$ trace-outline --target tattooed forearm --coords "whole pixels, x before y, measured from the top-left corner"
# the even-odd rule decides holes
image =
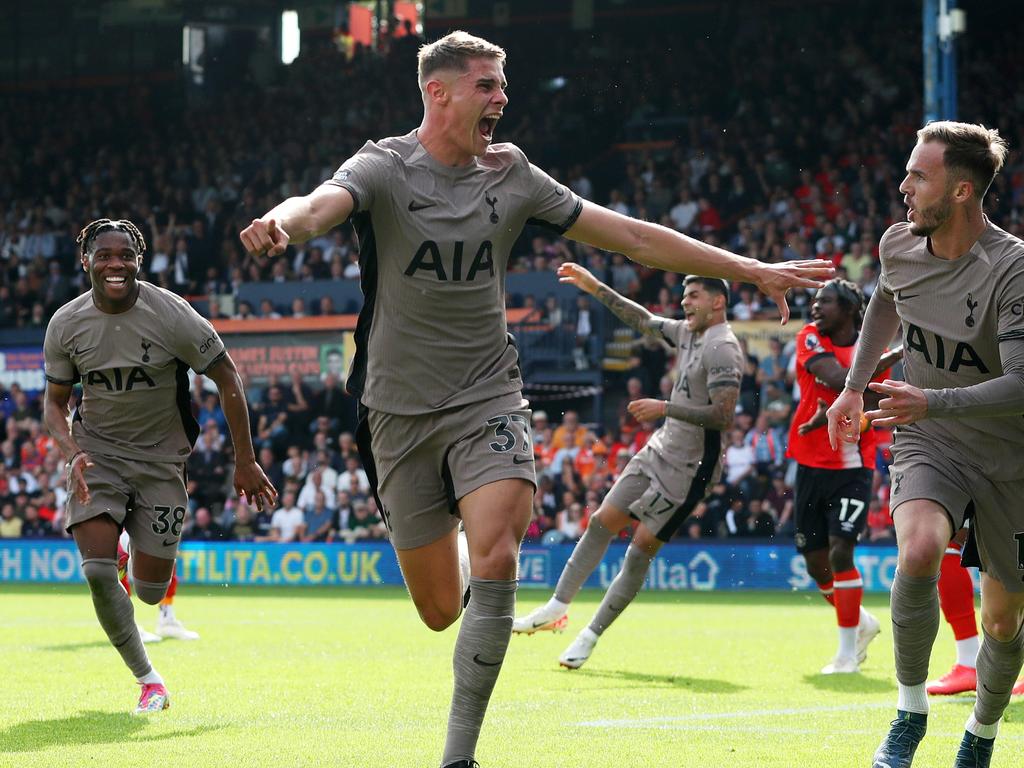
[[[593,295],[596,299],[606,306],[620,319],[629,326],[643,334],[653,336],[658,336],[663,319],[656,316],[643,307],[617,293],[606,285],[600,284]]]
[[[702,406],[689,406],[672,403],[668,403],[666,409],[666,416],[688,422],[704,428],[722,431],[731,427],[736,404],[738,397],[738,387],[730,386],[718,386],[713,389],[711,395],[712,404]]]

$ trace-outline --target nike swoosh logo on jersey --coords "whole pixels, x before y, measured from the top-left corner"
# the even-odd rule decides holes
[[[896,298],[902,301],[917,297],[921,294],[905,294],[900,290],[896,290]]]
[[[522,458],[518,456],[513,456],[513,463],[519,465],[524,464],[531,463],[535,460],[532,458]]]
[[[80,349],[76,346],[73,352],[76,355],[81,355],[91,351],[96,348],[96,346],[84,349]]]
[[[487,667],[494,667],[501,666],[502,661],[494,662],[488,662],[481,659],[479,654],[476,654],[473,658],[473,660],[476,664]]]
[[[177,543],[178,539],[174,538],[170,539],[165,539],[163,542],[163,546],[168,547],[166,546],[171,546]]]
[[[415,201],[411,201],[408,205],[408,209],[410,212],[414,212],[418,211],[435,206],[437,203],[432,203],[420,204]]]

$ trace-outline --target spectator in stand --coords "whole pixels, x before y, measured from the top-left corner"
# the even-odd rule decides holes
[[[195,511],[192,522],[182,538],[193,541],[221,541],[227,538],[225,530],[213,519],[209,510],[204,506],[200,506]]]
[[[227,496],[226,484],[227,472],[227,461],[222,447],[223,439],[214,420],[210,419],[206,423],[194,450],[187,461],[189,488],[189,499],[197,505],[220,508]]]
[[[562,423],[553,431],[551,442],[551,448],[556,451],[565,448],[573,448],[582,445],[587,432],[586,428],[579,423],[579,414],[575,411],[569,410],[564,413]]]
[[[259,463],[275,488],[283,488],[285,479],[282,462],[278,461],[270,448],[262,448],[259,454]]]
[[[757,416],[754,427],[745,434],[744,443],[752,449],[754,457],[756,473],[761,476],[769,477],[774,470],[782,465],[785,459],[785,441],[772,428],[770,424],[767,411],[763,411]]]
[[[358,451],[355,442],[353,432],[346,431],[341,433],[338,438],[338,458],[342,466],[346,466],[349,458],[354,458],[359,459]]]
[[[237,303],[237,310],[232,319],[237,320],[247,320],[256,319],[252,309],[252,305],[246,300],[242,300]]]
[[[30,503],[25,507],[24,520],[21,531],[21,537],[25,539],[39,539],[51,537],[54,533],[50,525],[44,520],[40,519],[38,507],[34,504]]]
[[[763,498],[765,508],[771,511],[776,521],[777,533],[790,539],[795,531],[793,516],[794,495],[792,489],[786,485],[784,473],[781,469],[772,474],[771,483]]]
[[[283,316],[278,312],[271,299],[265,298],[260,301],[260,311],[259,316],[263,319],[279,319]]]
[[[345,471],[338,476],[337,486],[342,489],[348,490],[355,484],[358,489],[360,495],[365,496],[369,495],[370,489],[369,481],[365,471],[362,467],[358,456],[349,456],[345,463]]]
[[[347,527],[339,533],[348,544],[356,541],[370,539],[376,540],[385,539],[387,535],[387,530],[380,518],[371,507],[369,501],[356,501],[353,506],[352,514],[349,518]]]
[[[348,395],[342,386],[338,375],[332,372],[327,372],[323,378],[323,386],[310,397],[310,415],[315,419],[319,417],[325,417],[329,420],[331,432],[343,431],[352,432],[356,423],[355,416],[355,399]]]
[[[739,321],[747,321],[757,319],[762,311],[761,305],[757,298],[757,292],[751,287],[745,285],[740,287],[737,301],[732,307],[732,315],[734,320]]]
[[[284,477],[301,483],[304,482],[310,468],[310,460],[308,452],[304,451],[297,445],[288,446],[287,453],[288,458],[283,462],[282,470]]]
[[[737,490],[741,497],[749,498],[755,477],[755,455],[751,446],[745,443],[745,436],[741,430],[734,429],[729,432],[729,444],[725,453],[726,475],[726,482],[729,487]]]
[[[5,502],[0,509],[0,538],[5,538],[9,539],[20,538],[23,525],[23,520],[15,514],[15,505],[9,502]]]
[[[300,297],[295,297],[291,304],[291,318],[303,318],[308,317],[308,310],[305,301]]]
[[[692,194],[688,188],[684,187],[679,191],[678,199],[676,203],[671,209],[669,213],[673,227],[678,231],[689,234],[693,231],[699,210],[698,204],[692,198]]]
[[[225,539],[241,542],[254,542],[269,535],[269,519],[265,517],[262,521],[258,520],[250,506],[245,501],[240,499],[234,508],[233,519],[225,532]]]
[[[309,473],[297,499],[297,506],[303,510],[310,508],[315,504],[316,495],[320,493],[324,495],[326,504],[332,509],[335,502],[338,488],[347,488],[347,484],[339,483],[339,477],[335,471],[328,466],[316,465]]]
[[[304,508],[304,528],[301,537],[301,541],[306,543],[313,542],[332,542],[337,534],[335,518],[335,513],[326,503],[327,497],[324,492],[318,490],[314,495],[313,505]],[[331,497],[336,500],[336,496]]]
[[[577,541],[584,530],[583,507],[579,502],[573,501],[561,510],[556,517],[556,529],[561,535],[563,541]]]
[[[261,449],[265,447],[280,450],[286,443],[289,436],[287,424],[289,413],[281,386],[274,385],[268,387],[266,393],[267,400],[261,404],[256,431],[256,441]]]
[[[288,490],[283,493],[281,506],[274,512],[271,518],[271,527],[269,540],[277,542],[286,543],[297,541],[304,531],[305,517],[301,508],[297,505],[295,492]]]

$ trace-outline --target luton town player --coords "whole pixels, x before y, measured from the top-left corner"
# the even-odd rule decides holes
[[[982,643],[977,656],[977,698],[954,763],[957,768],[989,766],[999,723],[1024,660],[1024,507],[1024,461],[1024,242],[995,226],[983,213],[982,199],[1006,158],[1007,146],[997,131],[966,123],[936,122],[919,130],[900,188],[908,209],[907,221],[890,226],[880,242],[881,276],[864,321],[860,344],[843,392],[827,413],[832,442],[855,440],[863,408],[863,394],[883,348],[903,323],[905,382],[872,383],[869,388],[885,397],[867,417],[884,426],[897,426],[893,447],[891,502],[899,551],[897,568],[891,591],[891,609],[898,690],[897,716],[875,755],[875,768],[908,767],[926,728],[929,706],[926,689],[929,660],[940,617],[936,583],[946,545],[969,515],[970,524],[963,562],[981,566]]]
[[[796,339],[796,369],[801,398],[790,428],[788,455],[797,462],[795,490],[796,549],[804,556],[808,571],[824,597],[834,605],[839,631],[839,643],[835,658],[821,670],[823,674],[856,673],[866,656],[867,646],[879,632],[879,622],[862,607],[863,581],[854,563],[854,547],[865,526],[875,465],[876,439],[872,428],[860,433],[859,443],[844,445],[842,452],[832,451],[825,428],[808,428],[821,405],[829,405],[842,389],[854,352],[864,308],[862,293],[855,283],[834,278],[819,291],[811,308],[812,321],[799,332]],[[881,374],[900,356],[896,352],[887,354],[880,364]]]
[[[326,182],[307,196],[288,199],[246,228],[240,236],[249,252],[282,255],[290,242],[302,242],[351,218],[360,240],[360,277],[365,299],[356,330],[357,347],[347,388],[361,400],[359,450],[372,481],[413,602],[425,624],[436,631],[451,625],[461,614],[464,594],[456,532],[460,515],[468,542],[471,594],[454,649],[454,687],[442,766],[472,766],[483,717],[507,649],[513,620],[519,545],[531,517],[535,477],[528,405],[523,400],[517,350],[506,328],[504,283],[511,249],[526,224],[536,224],[662,269],[734,278],[758,283],[788,316],[784,292],[790,287],[814,285],[831,272],[823,261],[763,264],[699,242],[663,227],[631,219],[582,200],[529,162],[517,146],[490,143],[507,103],[503,49],[461,31],[421,48],[417,69],[424,112],[421,126],[405,135],[368,142]]]
[[[69,481],[66,520],[82,556],[82,566],[100,624],[143,689],[135,713],[157,712],[170,704],[164,681],[151,665],[139,635],[130,598],[118,580],[118,538],[124,528],[130,536],[130,567],[137,596],[150,605],[162,601],[170,583],[186,511],[185,464],[199,431],[190,409],[187,369],[203,372],[217,383],[235,450],[235,490],[260,505],[273,502],[277,493],[255,461],[244,393],[237,371],[212,326],[182,298],[136,278],[145,248],[141,233],[130,221],[101,219],[88,224],[79,235],[82,268],[90,275],[91,290],[57,310],[48,324],[44,345],[46,388],[43,413],[46,426],[68,461]],[[83,399],[69,424],[69,401],[74,383],[82,382]]]
[[[740,346],[727,321],[728,287],[724,280],[694,276],[685,277],[682,303],[684,321],[660,317],[615,292],[579,265],[568,263],[559,266],[559,278],[594,296],[631,327],[650,338],[666,341],[676,347],[676,381],[668,400],[641,398],[629,403],[629,412],[640,421],[665,421],[622,472],[594,515],[565,566],[550,600],[514,622],[512,631],[525,634],[564,627],[569,605],[604,556],[611,542],[628,526],[637,523],[621,569],[609,587],[595,615],[560,657],[560,665],[575,670],[586,662],[603,632],[611,625],[639,593],[655,556],[709,491],[722,472],[722,431],[732,426],[744,361]]]

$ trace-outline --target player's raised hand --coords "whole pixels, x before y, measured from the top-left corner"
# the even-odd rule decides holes
[[[84,475],[84,471],[95,466],[95,464],[89,455],[85,451],[80,451],[73,458],[68,470],[71,490],[79,502],[83,504],[88,504],[92,498],[86,481]]]
[[[600,283],[594,275],[585,268],[577,264],[570,262],[560,264],[557,272],[560,283],[573,285],[589,294],[593,294],[597,289]]]
[[[795,260],[781,263],[761,264],[762,269],[754,281],[760,290],[777,305],[780,311],[782,324],[788,323],[790,315],[789,307],[786,299],[786,292],[791,288],[820,288],[824,282],[834,276],[835,268],[831,261],[823,260]]]
[[[827,412],[829,441],[833,451],[838,448],[840,441],[848,443],[858,443],[862,428],[863,404],[863,394],[845,387],[842,392],[829,408]]]
[[[639,421],[647,421],[652,422],[662,418],[666,415],[667,407],[667,401],[648,398],[641,398],[630,402],[627,406],[627,411],[635,418]]]
[[[249,254],[254,255],[265,254],[272,257],[281,256],[288,246],[291,239],[288,234],[274,218],[269,219],[254,219],[251,224],[240,233],[240,239]]]
[[[243,496],[250,505],[254,504],[259,511],[272,509],[277,504],[277,491],[258,464],[254,461],[236,463],[234,478],[234,488],[239,497]]]
[[[864,415],[874,424],[882,427],[911,424],[926,417],[928,406],[926,396],[922,390],[902,381],[886,379],[883,383],[875,382],[868,384],[871,390],[885,397],[879,401],[877,410],[869,411]]]

